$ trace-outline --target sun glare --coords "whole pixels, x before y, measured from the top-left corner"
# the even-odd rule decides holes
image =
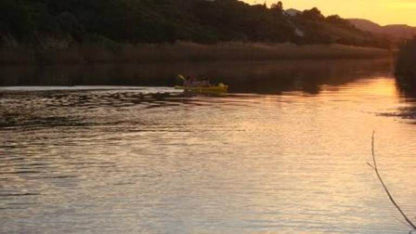
[[[416,10],[416,1],[406,0],[370,0],[366,1],[358,0],[343,1],[317,0],[296,0],[286,1],[282,0],[283,4],[286,9],[293,8],[301,10],[308,9],[315,7],[319,8],[325,15],[337,14],[345,18],[362,18],[371,20],[382,25],[393,24],[401,24],[416,25],[416,17],[413,15]],[[252,4],[262,4],[265,2],[269,5],[278,1],[276,0],[268,0],[264,1],[258,0],[243,0],[246,2]],[[371,11],[367,10],[371,8]]]

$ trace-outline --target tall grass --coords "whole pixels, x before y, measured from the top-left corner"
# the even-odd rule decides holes
[[[40,48],[26,48],[18,46],[12,48],[4,47],[0,49],[0,64],[77,64],[100,63],[143,63],[176,62],[222,61],[226,60],[237,61],[257,61],[291,59],[339,59],[362,58],[377,58],[390,56],[391,52],[381,49],[340,45],[306,45],[300,46],[288,43],[284,44],[251,43],[233,42],[206,45],[187,42],[178,42],[174,44],[139,44],[135,45],[127,44],[114,44],[102,43],[71,44],[67,47],[63,48],[46,47]]]

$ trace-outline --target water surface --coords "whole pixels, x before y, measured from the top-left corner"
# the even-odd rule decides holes
[[[251,233],[256,232],[297,233],[407,233],[409,229],[389,201],[372,171],[366,163],[371,160],[371,132],[376,130],[376,149],[380,170],[392,192],[408,215],[414,218],[416,207],[416,177],[416,127],[413,116],[415,103],[411,98],[405,98],[397,91],[394,79],[380,71],[348,73],[342,70],[338,72],[316,74],[311,90],[306,77],[279,89],[268,86],[250,91],[250,85],[242,85],[234,92],[220,97],[186,96],[169,87],[145,87],[89,86],[65,88],[61,87],[0,87],[0,233],[140,233]],[[267,79],[260,75],[249,84],[278,84]]]

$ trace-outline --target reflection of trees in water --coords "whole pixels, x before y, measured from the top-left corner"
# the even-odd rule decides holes
[[[406,99],[405,102],[407,102],[408,106],[404,107],[399,107],[398,110],[392,113],[384,113],[380,114],[381,116],[394,117],[398,117],[405,120],[409,120],[413,121],[416,120],[416,101],[413,99]],[[416,121],[412,123],[415,123],[416,125]]]
[[[141,64],[119,65],[71,66],[33,67],[8,67],[0,69],[1,80],[0,85],[122,85],[149,86],[172,86],[181,82],[175,79],[178,73],[209,78],[214,82],[223,82],[229,84],[231,92],[251,93],[279,93],[285,91],[302,91],[313,94],[319,93],[322,84],[340,85],[357,79],[389,74],[391,70],[391,60],[321,60],[317,61],[307,60],[287,60],[283,61],[251,62],[184,63],[172,64]]]
[[[292,61],[292,65],[279,67],[271,65],[268,69],[263,69],[261,73],[252,72],[248,71],[246,74],[235,79],[231,77],[225,81],[231,86],[231,91],[240,92],[275,93],[287,91],[301,91],[312,94],[316,94],[320,92],[321,86],[325,84],[332,85],[340,85],[362,78],[366,78],[382,74],[388,74],[390,71],[390,61],[310,61],[300,62]]]
[[[402,81],[398,79],[396,79],[396,87],[399,92],[401,96],[401,102],[405,103],[407,105],[398,108],[397,112],[393,113],[388,113],[382,115],[388,116],[399,117],[403,119],[411,120],[415,120],[416,118],[416,89],[406,85],[403,85]]]
[[[416,98],[416,90],[415,86],[409,85],[409,83],[405,82],[402,81],[396,78],[396,88],[399,92],[402,97],[407,100],[408,99],[412,99]]]
[[[401,46],[398,56],[395,68],[396,86],[402,97],[402,101],[409,105],[405,107],[400,107],[397,113],[389,114],[391,115],[400,117],[404,119],[409,119],[413,120],[416,119],[416,36],[413,40],[409,40]]]
[[[416,37],[412,40],[410,40],[403,44],[400,49],[395,69],[395,74],[397,82],[396,81],[398,88],[404,96],[416,97]]]

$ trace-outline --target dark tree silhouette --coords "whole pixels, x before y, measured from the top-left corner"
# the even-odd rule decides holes
[[[53,35],[73,38],[76,42],[81,43],[92,38],[104,38],[120,43],[159,43],[174,42],[178,40],[192,41],[202,43],[213,43],[223,41],[283,42],[320,43],[328,43],[335,42],[349,44],[384,46],[375,36],[365,34],[351,26],[348,30],[345,21],[338,17],[330,17],[326,20],[317,8],[305,11],[298,16],[294,17],[283,14],[283,3],[279,1],[268,8],[264,5],[250,5],[237,0],[220,0],[214,1],[198,0],[54,0],[0,0],[0,39],[11,36],[22,42],[34,42],[39,35]],[[333,36],[337,30],[328,30],[327,24],[336,27],[342,27],[354,35],[349,37],[347,33]],[[305,32],[303,36],[295,31],[300,29]],[[332,37],[342,38],[334,42]]]

